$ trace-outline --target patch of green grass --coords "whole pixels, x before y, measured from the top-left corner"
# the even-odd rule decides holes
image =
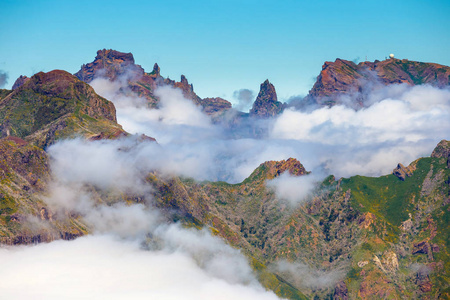
[[[388,235],[395,240],[395,236],[399,233],[399,227],[403,221],[409,218],[408,213],[413,212],[414,204],[421,196],[422,185],[433,164],[433,174],[445,167],[439,163],[439,159],[433,158],[423,158],[417,161],[416,168],[411,177],[406,177],[404,182],[392,174],[379,177],[373,177],[355,176],[347,179],[343,179],[341,186],[344,191],[351,189],[352,198],[351,203],[353,207],[361,212],[371,212],[376,216],[378,220],[385,220],[387,225]]]

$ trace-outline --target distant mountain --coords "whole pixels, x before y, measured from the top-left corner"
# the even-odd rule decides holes
[[[74,75],[84,82],[89,83],[96,78],[100,77],[107,78],[112,81],[119,80],[125,83],[131,91],[147,99],[150,107],[157,107],[159,100],[154,94],[154,90],[159,86],[165,84],[181,89],[185,98],[192,100],[197,105],[202,107],[205,113],[210,114],[216,114],[227,110],[231,108],[231,103],[221,98],[208,98],[202,99],[194,92],[193,85],[189,83],[185,76],[181,74],[181,81],[177,82],[168,78],[163,78],[160,74],[160,67],[155,63],[154,67],[151,73],[146,73],[140,65],[136,65],[132,54],[119,52],[120,51],[102,49],[98,51],[96,56],[93,62],[83,65],[79,71]]]
[[[450,85],[450,67],[432,63],[426,63],[413,61],[396,59],[389,59],[382,61],[354,63],[354,62],[336,58],[335,62],[325,62],[315,84],[305,99],[306,103],[330,106],[340,102],[340,97],[347,95],[352,95],[357,103],[361,106],[365,99],[367,93],[376,85],[382,86],[392,84],[396,84],[405,83],[411,85],[429,84],[429,85],[442,88]]]

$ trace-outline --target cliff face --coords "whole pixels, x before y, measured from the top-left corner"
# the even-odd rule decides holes
[[[411,85],[427,84],[437,87],[442,88],[450,85],[450,68],[439,64],[418,62],[406,60],[390,59],[382,61],[354,63],[353,62],[339,59],[334,62],[325,62],[319,75],[316,82],[305,99],[311,103],[330,106],[336,104],[341,96],[351,94],[356,96],[355,100],[360,106],[364,100],[364,90],[367,86],[396,84],[405,83]]]
[[[52,241],[58,239],[71,239],[87,233],[86,228],[82,221],[76,221],[73,216],[68,223],[60,218],[55,218],[41,198],[41,193],[45,193],[50,176],[49,159],[45,151],[19,138],[10,136],[0,139],[0,244],[27,244]],[[42,226],[41,222],[46,222],[46,226]]]
[[[12,90],[14,90],[18,88],[24,84],[30,79],[26,76],[21,75],[15,82],[12,87]]]
[[[120,51],[102,49],[98,51],[96,56],[93,62],[82,66],[80,70],[74,75],[84,82],[89,83],[96,78],[100,77],[107,78],[112,81],[119,80],[126,84],[128,88],[139,96],[146,98],[150,107],[157,107],[159,100],[154,94],[154,90],[161,85],[169,85],[175,88],[179,88],[186,99],[190,99],[195,104],[202,107],[205,113],[212,114],[223,112],[231,107],[231,103],[225,100],[217,101],[216,98],[208,98],[202,99],[194,92],[193,85],[189,83],[186,77],[182,74],[180,82],[164,78],[160,74],[160,67],[155,63],[151,73],[146,73],[140,65],[136,65],[132,54],[119,52]]]
[[[250,111],[250,115],[259,117],[264,118],[273,117],[277,115],[282,112],[283,108],[283,104],[277,100],[277,96],[275,88],[273,84],[272,84],[267,80],[261,84],[259,93]]]
[[[2,137],[12,135],[30,141],[41,147],[47,147],[58,138],[73,136],[77,134],[89,136],[104,133],[110,135],[123,133],[121,126],[117,124],[114,104],[97,95],[91,87],[66,71],[55,70],[47,73],[40,72],[36,74],[5,97],[0,100],[0,119],[4,120],[0,126]]]
[[[135,64],[134,58],[131,53],[123,53],[118,51],[102,49],[98,51],[96,56],[93,62],[83,65],[80,70],[76,73],[74,75],[81,80],[88,83],[99,76],[105,77],[114,80],[118,79],[120,76],[125,75],[130,78],[138,79],[144,75],[144,71],[140,66]]]

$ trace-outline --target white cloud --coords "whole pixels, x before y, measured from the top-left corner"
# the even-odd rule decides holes
[[[320,178],[314,175],[294,176],[290,175],[287,171],[279,176],[271,180],[266,182],[266,186],[271,189],[273,189],[277,197],[277,198],[285,200],[292,206],[295,206],[300,203],[306,200],[308,195],[312,192],[317,185],[323,178]]]
[[[194,108],[191,114],[191,102],[180,98],[181,92],[170,88],[159,90],[162,103],[167,99],[167,109],[148,110],[140,105],[135,105],[136,101],[132,93],[119,102],[126,105],[117,105],[117,111],[131,133],[143,133],[156,138],[162,147],[151,155],[158,164],[158,168],[200,180],[223,180],[234,183],[242,181],[261,163],[268,160],[280,160],[294,157],[300,160],[308,170],[324,167],[331,173],[339,177],[356,175],[377,176],[390,173],[397,163],[407,164],[421,156],[428,156],[439,141],[447,137],[450,130],[450,90],[424,86],[369,84],[363,93],[367,100],[363,109],[356,110],[348,106],[339,105],[331,108],[308,109],[304,111],[289,109],[276,118],[267,120],[243,119],[237,121],[230,117],[225,124],[213,124]],[[354,100],[355,96],[350,95],[344,103]],[[200,120],[197,124],[187,116]],[[116,93],[112,99],[123,97]]]
[[[297,262],[298,263],[291,263],[287,261],[283,260],[272,265],[271,267],[274,271],[279,272],[292,283],[297,287],[302,288],[302,287],[313,288],[327,288],[332,287],[340,280],[344,277],[346,273],[344,269],[337,269],[330,271],[323,271],[316,269],[312,268],[305,264]]]
[[[122,240],[110,235],[93,235],[79,238],[73,241],[60,241],[32,246],[0,249],[0,279],[0,289],[4,298],[19,299],[160,299],[279,299],[271,292],[267,292],[260,286],[253,283],[231,282],[226,279],[214,276],[213,272],[199,266],[195,259],[187,253],[180,251],[171,252],[166,250],[148,251],[143,249],[139,240]],[[230,261],[219,266],[227,270]]]

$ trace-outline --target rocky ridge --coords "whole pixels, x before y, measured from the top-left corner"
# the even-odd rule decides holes
[[[231,108],[231,103],[221,98],[206,98],[202,99],[194,92],[193,85],[189,83],[186,77],[182,74],[180,82],[175,81],[168,78],[163,78],[160,74],[160,67],[155,63],[151,73],[146,73],[140,65],[136,65],[132,54],[119,52],[120,51],[102,49],[98,51],[96,56],[93,62],[83,65],[79,71],[74,75],[84,82],[89,83],[96,78],[106,78],[112,81],[118,80],[127,86],[129,90],[142,97],[146,98],[150,107],[157,107],[159,100],[154,94],[154,90],[159,86],[164,85],[168,85],[181,90],[185,98],[191,100],[195,104],[202,107],[205,113],[210,114],[214,114],[221,113]],[[126,94],[127,90],[121,91]]]
[[[450,67],[445,66],[433,63],[427,63],[412,61],[405,59],[389,59],[382,61],[354,63],[354,62],[336,58],[335,62],[325,62],[319,75],[317,80],[304,101],[310,104],[314,104],[330,106],[340,103],[343,96],[352,96],[356,106],[363,107],[366,93],[378,85],[379,87],[391,84],[402,84],[415,85],[426,84],[440,88],[446,87],[450,85]]]

